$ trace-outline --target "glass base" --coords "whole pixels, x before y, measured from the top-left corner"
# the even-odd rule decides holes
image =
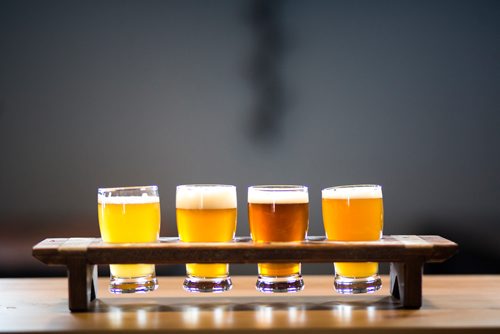
[[[111,293],[119,294],[128,293],[142,293],[156,290],[158,287],[157,277],[153,274],[142,277],[136,277],[124,278],[113,276],[111,278],[109,289]]]
[[[281,277],[275,277],[265,276],[259,275],[256,285],[256,289],[261,292],[268,293],[276,293],[297,292],[303,290],[304,286],[304,282],[300,274],[296,274],[291,276]]]
[[[217,293],[227,291],[232,288],[232,282],[230,277],[216,278],[204,278],[189,276],[185,278],[183,285],[184,290],[191,292],[208,292]]]
[[[368,293],[372,293],[380,289],[382,285],[382,281],[378,275],[374,275],[367,277],[360,278],[356,278],[344,277],[337,274],[336,273],[334,281],[334,287],[337,292],[343,294],[353,294]]]

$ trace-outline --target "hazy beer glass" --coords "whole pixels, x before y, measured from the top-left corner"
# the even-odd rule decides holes
[[[383,202],[381,185],[353,185],[351,186],[341,186],[329,188],[322,190],[322,206],[323,220],[327,239],[337,241],[369,241],[378,240],[382,237],[383,221]],[[378,274],[378,263],[370,262],[337,262],[334,264],[335,270],[335,277],[334,286],[339,293],[349,294],[373,292],[381,288],[381,280]]]
[[[233,240],[237,222],[237,204],[236,187],[231,185],[202,185],[183,185],[177,186],[176,197],[176,206],[177,226],[180,240],[184,242],[225,242]],[[225,263],[205,264],[188,263],[186,266],[187,276],[183,284],[185,290],[192,292],[220,292],[228,290],[233,286],[229,274],[229,265]]]
[[[135,243],[156,242],[159,236],[161,216],[160,211],[160,204],[157,186],[144,186],[140,187],[98,188],[98,216],[101,235],[104,242],[111,243]],[[110,291],[114,293],[124,293],[143,292],[155,290],[158,285],[156,277],[154,264],[111,264],[110,268],[111,276]]]
[[[308,226],[309,205],[308,190],[306,186],[280,185],[271,185],[269,186],[253,186],[248,188],[248,210],[250,229],[252,240],[256,242],[290,242],[303,241],[306,237]],[[302,290],[304,285],[301,273],[301,263],[258,263],[258,270],[259,275],[256,286],[259,291],[266,292],[293,292]]]

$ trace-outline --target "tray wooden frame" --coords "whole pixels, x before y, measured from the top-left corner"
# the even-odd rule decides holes
[[[458,244],[439,236],[389,235],[377,241],[340,242],[327,240],[323,237],[310,236],[304,242],[278,243],[255,243],[248,237],[236,237],[234,241],[221,243],[183,243],[177,238],[160,238],[158,243],[122,244],[106,244],[99,238],[47,238],[33,247],[33,256],[45,264],[66,266],[68,271],[69,308],[72,312],[91,310],[93,301],[97,298],[97,265],[116,263],[123,264],[141,263],[160,264],[203,263],[248,263],[269,262],[273,263],[294,262],[310,263],[333,262],[390,262],[390,287],[391,295],[400,301],[403,308],[418,309],[422,304],[422,286],[423,264],[429,262],[444,262],[458,251]]]

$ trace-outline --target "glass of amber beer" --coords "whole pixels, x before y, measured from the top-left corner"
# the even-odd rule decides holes
[[[233,240],[237,222],[237,204],[236,187],[231,185],[219,185],[196,184],[192,185],[178,185],[176,191],[176,206],[177,226],[180,240],[184,242],[225,242]],[[231,289],[232,283],[229,274],[229,265],[225,263],[206,264],[188,263],[186,267],[187,275],[183,284],[184,289],[191,292],[222,292]]]
[[[128,187],[110,188],[98,188],[98,217],[101,235],[104,242],[111,243],[138,243],[155,242],[159,239],[160,223],[161,219],[158,186],[151,186]],[[110,289],[111,293],[124,293],[145,292],[155,290],[158,286],[154,264],[111,264],[110,269],[111,274]]]
[[[265,185],[248,187],[248,212],[251,236],[254,242],[292,242],[303,241],[306,237],[308,228],[309,204],[308,190],[306,186],[286,185]],[[258,279],[256,285],[257,290],[264,292],[295,292],[303,289],[304,284],[301,274],[301,263],[258,263]]]
[[[383,221],[383,207],[382,188],[378,185],[350,185],[327,188],[322,190],[322,206],[323,220],[327,239],[337,241],[369,241],[378,240],[382,237]],[[334,262],[335,272],[334,288],[340,293],[349,294],[364,293],[377,291],[382,285],[378,272],[378,263],[370,262]]]

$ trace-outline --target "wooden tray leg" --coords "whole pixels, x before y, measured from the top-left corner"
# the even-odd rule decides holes
[[[92,265],[87,263],[85,258],[76,258],[72,257],[67,264],[68,272],[69,308],[72,312],[85,311],[89,310],[90,307],[93,300],[97,299],[97,265]]]
[[[421,307],[422,303],[422,285],[423,265],[423,261],[419,260],[409,260],[405,262],[391,262],[390,267],[390,288],[392,296],[400,300],[404,308],[411,309],[417,309]]]

